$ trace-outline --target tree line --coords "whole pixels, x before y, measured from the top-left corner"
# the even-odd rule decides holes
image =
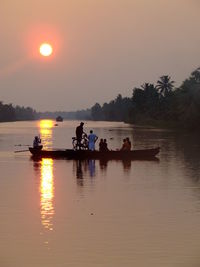
[[[145,83],[138,88],[133,89],[131,97],[122,97],[120,93],[116,98],[108,103],[101,105],[97,102],[91,109],[91,119],[94,120],[119,121],[135,124],[142,124],[166,127],[179,127],[193,129],[200,129],[200,68],[198,68],[190,74],[189,78],[183,81],[181,85],[177,88],[174,87],[175,82],[167,74],[160,77],[156,84],[149,83]]]
[[[16,121],[29,120],[33,120],[37,118],[37,114],[36,111],[29,107],[26,107],[14,106],[11,104],[3,104],[2,100],[1,102],[0,100],[0,122]]]
[[[44,112],[37,112],[38,118],[43,119],[55,119],[59,116],[60,116],[64,119],[69,120],[91,120],[91,110],[89,109],[85,109],[87,110],[68,111],[70,112],[62,111],[48,112],[50,111]]]
[[[0,122],[12,121],[29,120],[44,118],[50,118],[54,119],[57,115],[61,115],[64,119],[92,120],[117,121],[121,121],[133,124],[148,125],[163,127],[173,127],[200,130],[200,68],[198,68],[192,72],[188,78],[182,82],[180,86],[175,88],[175,83],[169,75],[164,75],[159,78],[156,84],[146,82],[139,87],[133,89],[131,97],[124,97],[120,94],[113,100],[100,106],[98,102],[89,109],[70,112],[37,112],[29,107],[14,106],[11,104],[5,104],[0,100]]]

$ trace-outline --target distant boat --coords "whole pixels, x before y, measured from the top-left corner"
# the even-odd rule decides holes
[[[56,119],[57,122],[62,122],[63,120],[64,119],[60,116],[59,115]]]

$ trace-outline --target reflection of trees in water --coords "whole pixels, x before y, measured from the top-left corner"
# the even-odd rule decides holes
[[[195,182],[199,181],[200,177],[199,178],[200,166],[199,162],[200,154],[200,139],[198,133],[185,132],[168,130],[154,129],[137,128],[133,130],[133,138],[137,148],[141,147],[160,146],[161,148],[160,154],[157,156],[162,160],[160,161],[165,161],[165,166],[166,170],[169,166],[169,162],[174,161],[179,161],[184,168],[184,171],[188,173],[187,177],[188,176],[192,178]]]
[[[200,156],[200,141],[199,134],[195,133],[191,134],[192,133],[177,133],[174,137],[174,145],[175,149],[176,157],[180,157],[184,164],[183,165],[186,172],[187,172],[194,182],[199,182],[200,180],[200,174],[199,176],[200,170],[200,166],[199,162]]]
[[[115,140],[119,143],[124,137],[129,136],[131,140],[133,149],[151,148],[152,147],[160,146],[161,150],[158,156],[161,160],[161,162],[164,162],[163,167],[167,171],[170,165],[168,164],[171,162],[179,161],[185,171],[191,179],[196,182],[200,180],[200,174],[199,176],[200,168],[199,160],[200,156],[200,139],[198,133],[185,132],[177,131],[166,129],[161,129],[142,127],[134,127],[127,129],[120,128],[114,130],[116,135]]]

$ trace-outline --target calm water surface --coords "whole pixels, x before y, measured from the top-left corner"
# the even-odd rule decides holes
[[[31,145],[34,135],[40,133],[45,148],[71,148],[71,138],[74,134],[74,130],[79,122],[67,121],[61,123],[56,127],[52,121],[24,122],[4,123],[0,124],[0,234],[0,267],[60,267],[64,266],[87,267],[101,266],[112,267],[124,266],[151,267],[200,266],[199,250],[200,246],[200,166],[199,162],[200,154],[200,145],[199,136],[176,133],[171,131],[142,128],[135,128],[122,123],[92,122],[86,122],[85,128],[88,133],[91,128],[101,138],[107,138],[109,147],[113,149],[119,148],[124,137],[129,136],[135,148],[145,148],[159,145],[161,149],[158,161],[100,161],[96,160],[84,161],[41,159],[41,161],[33,161],[28,152],[14,153],[14,150],[26,150],[26,146],[15,146],[20,144]]]

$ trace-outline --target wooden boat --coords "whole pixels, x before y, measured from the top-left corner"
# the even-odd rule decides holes
[[[127,159],[140,159],[138,160],[144,159],[148,159],[155,158],[158,153],[159,153],[160,149],[159,147],[148,149],[135,150],[127,151],[110,151],[102,152],[98,151],[80,150],[67,149],[63,150],[50,150],[40,149],[29,147],[29,150],[34,157],[39,157],[56,158],[77,159],[109,159],[107,160],[116,159],[122,160]]]

